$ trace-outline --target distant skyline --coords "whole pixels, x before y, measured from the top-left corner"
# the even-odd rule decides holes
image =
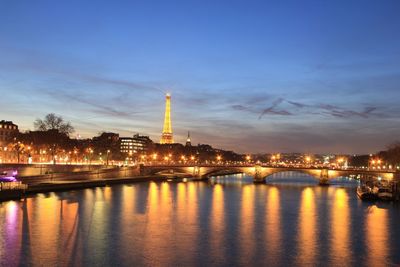
[[[164,116],[165,92],[172,94],[172,125],[175,141],[184,143],[190,130],[193,144],[208,143],[214,146],[243,153],[274,152],[335,153],[373,153],[400,139],[400,1],[190,1],[121,1],[117,3],[110,1],[6,1],[0,1],[0,120],[12,120],[23,130],[33,130],[33,121],[50,113],[61,115],[72,124],[82,137],[91,137],[103,131],[116,132],[125,137],[137,133],[149,135],[156,143],[160,140]]]

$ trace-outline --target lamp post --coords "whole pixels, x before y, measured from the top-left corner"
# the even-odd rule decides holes
[[[216,160],[217,158],[217,164],[221,164],[221,159],[222,159],[221,155],[217,155]]]
[[[109,149],[107,150],[106,159],[106,166],[108,166],[109,162],[109,155],[111,151]]]
[[[246,159],[247,163],[250,163],[251,159],[251,156],[250,155],[246,155]]]
[[[89,148],[89,171],[91,168],[91,164],[93,152],[94,152],[93,149]]]
[[[309,166],[311,161],[311,157],[310,156],[306,156],[305,161],[306,159],[306,165]]]

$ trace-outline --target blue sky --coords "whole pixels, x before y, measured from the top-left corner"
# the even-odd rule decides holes
[[[125,137],[137,132],[150,135],[156,142],[160,139],[164,108],[164,96],[167,91],[172,93],[172,115],[175,138],[178,142],[184,142],[187,131],[191,131],[193,143],[209,143],[215,146],[242,152],[372,153],[399,139],[400,89],[400,1],[395,1],[117,1],[32,1],[0,0],[0,103],[1,119],[12,120],[24,130],[33,129],[33,121],[51,112],[62,115],[74,125],[77,133],[84,137],[90,137],[102,131],[114,131]]]

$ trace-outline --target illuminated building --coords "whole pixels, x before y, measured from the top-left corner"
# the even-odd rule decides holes
[[[174,143],[172,130],[171,121],[171,116],[170,112],[171,107],[170,104],[171,100],[171,96],[168,92],[166,95],[166,100],[165,113],[163,130],[160,142],[162,144],[170,144]]]
[[[2,120],[0,122],[0,145],[6,144],[7,140],[8,142],[10,138],[17,133],[18,133],[18,126],[12,123],[12,121],[8,121]]]
[[[152,140],[148,137],[150,136],[144,136],[137,134],[136,134],[132,137],[124,137],[120,138],[120,152],[129,155],[139,154],[143,154],[147,152],[149,148],[149,147],[152,143]]]
[[[188,132],[188,136],[186,142],[186,146],[191,146],[191,143],[190,132]]]

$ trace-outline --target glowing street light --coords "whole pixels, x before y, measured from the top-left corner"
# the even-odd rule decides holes
[[[108,149],[107,151],[106,162],[106,166],[108,166],[109,162],[109,155],[111,151]]]
[[[306,158],[305,159],[307,164],[310,164],[311,160],[311,157],[310,156],[306,156]]]

